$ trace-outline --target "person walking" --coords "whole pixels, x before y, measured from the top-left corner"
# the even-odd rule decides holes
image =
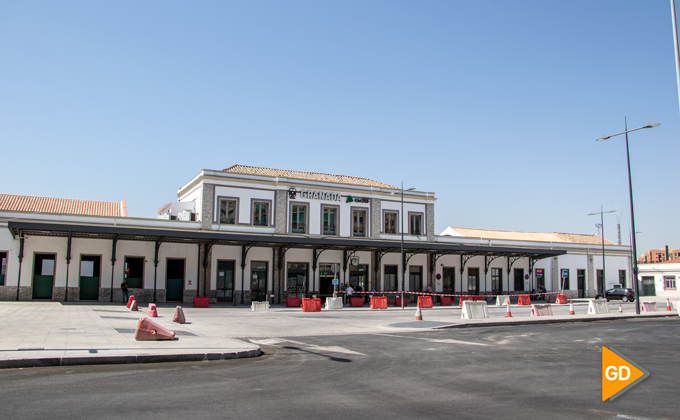
[[[346,289],[346,291],[347,305],[349,306],[351,302],[352,295],[354,291],[354,289],[350,286],[352,285],[348,285]]]
[[[129,299],[128,284],[126,279],[124,279],[122,285],[121,283],[121,288],[123,297],[123,301],[126,305]]]

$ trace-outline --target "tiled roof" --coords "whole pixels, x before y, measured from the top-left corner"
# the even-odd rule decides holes
[[[117,202],[111,202],[71,199],[28,196],[5,194],[0,194],[0,210],[10,211],[40,213],[64,214],[79,215],[102,216],[127,217],[127,213],[125,201]]]
[[[234,165],[223,170],[223,172],[274,177],[281,177],[304,180],[318,181],[354,185],[378,187],[382,188],[397,189],[396,187],[367,178],[361,178],[343,175],[336,175],[308,172],[295,171],[265,168],[241,165]]]
[[[497,230],[475,229],[467,228],[449,227],[459,233],[464,237],[477,238],[507,240],[530,241],[567,243],[602,245],[602,238],[596,235],[575,234],[551,232],[544,233],[539,232],[503,231]],[[616,245],[609,241],[605,240],[605,245]]]

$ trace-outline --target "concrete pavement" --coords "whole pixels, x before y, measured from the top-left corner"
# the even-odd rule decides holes
[[[588,300],[574,300],[575,315],[568,315],[569,305],[552,305],[553,317],[530,317],[530,306],[512,305],[512,318],[506,318],[506,307],[489,306],[489,319],[462,320],[460,307],[436,307],[423,310],[423,321],[415,321],[415,307],[410,302],[406,309],[391,307],[386,310],[373,310],[367,307],[304,313],[298,308],[273,307],[267,312],[252,312],[249,307],[228,304],[212,305],[208,308],[184,307],[188,324],[172,323],[174,305],[160,305],[158,309],[159,317],[153,320],[177,333],[173,341],[135,341],[134,335],[137,319],[146,315],[144,307],[138,312],[131,312],[124,305],[103,303],[15,302],[0,302],[0,368],[71,365],[77,364],[138,363],[208,360],[259,356],[262,352],[256,343],[262,338],[385,333],[390,332],[421,331],[434,329],[540,323],[601,321],[635,316],[635,303],[609,302],[610,315],[587,315]],[[642,313],[641,317],[675,316],[680,321],[676,310],[666,311],[665,298],[644,298],[657,301],[658,312]],[[619,303],[624,313],[618,314]]]

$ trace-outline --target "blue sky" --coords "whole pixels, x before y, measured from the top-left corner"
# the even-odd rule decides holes
[[[0,136],[4,158],[0,167],[1,192],[6,193],[127,202],[130,216],[151,217],[162,204],[175,200],[176,190],[202,169],[221,169],[238,164],[359,176],[436,193],[436,228],[439,233],[449,225],[491,229],[596,233],[594,211],[619,208],[624,242],[628,243],[630,219],[624,137],[596,143],[598,137],[623,131],[625,116],[631,129],[656,121],[662,126],[630,135],[639,252],[668,244],[680,249],[680,226],[673,220],[680,203],[677,192],[680,121],[670,6],[667,0],[511,1],[387,1],[172,1],[60,2],[0,1]],[[605,215],[605,238],[616,242],[616,215]]]

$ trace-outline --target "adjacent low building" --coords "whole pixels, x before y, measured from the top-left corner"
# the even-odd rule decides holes
[[[141,302],[190,302],[194,296],[209,296],[213,302],[248,303],[254,300],[285,301],[285,297],[328,296],[343,282],[366,291],[387,292],[407,291],[422,292],[429,286],[436,292],[452,294],[522,294],[543,286],[549,291],[565,290],[570,297],[594,297],[598,290],[598,278],[608,286],[630,284],[630,247],[605,242],[605,267],[601,267],[601,238],[591,235],[495,231],[449,227],[440,236],[435,233],[435,193],[424,191],[409,191],[366,178],[235,165],[224,170],[203,170],[177,190],[177,201],[162,206],[154,219],[125,217],[124,203],[118,203],[118,213],[68,211],[61,207],[0,207],[0,251],[2,262],[1,300],[28,300],[32,299],[121,301],[120,283],[126,278],[132,294]]]
[[[677,287],[677,282],[680,277],[680,258],[676,258],[671,260],[642,264],[638,263],[638,268],[640,283],[640,296],[648,296],[680,297]]]

